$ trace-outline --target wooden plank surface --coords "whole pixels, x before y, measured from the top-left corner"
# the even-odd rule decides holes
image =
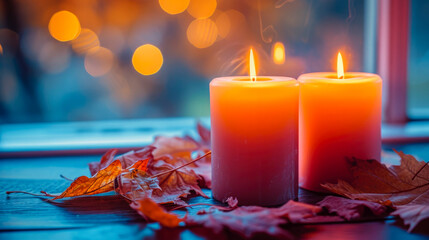
[[[70,183],[60,178],[59,173],[71,178],[83,175],[88,175],[87,163],[98,159],[98,156],[75,156],[71,157],[23,159],[0,159],[0,239],[104,239],[108,238],[133,239],[147,238],[152,239],[226,239],[237,238],[238,236],[228,231],[215,234],[209,230],[201,228],[180,228],[174,229],[164,228],[155,223],[147,223],[137,214],[132,210],[124,200],[115,195],[101,196],[94,196],[64,200],[53,203],[46,202],[41,198],[19,194],[7,196],[4,191],[13,190],[19,190],[33,192],[44,190],[54,193],[62,192]],[[301,225],[290,226],[288,230],[297,238],[310,239],[405,239],[427,239],[429,235],[424,233],[408,234],[402,226],[396,226],[393,220],[356,223]],[[314,203],[322,199],[323,195],[313,193],[308,191],[300,190],[300,201]],[[213,199],[193,198],[190,203],[201,202],[216,203]],[[200,206],[190,210],[189,214],[193,214],[205,206]],[[409,152],[414,147],[404,146]],[[206,194],[211,195],[210,190],[204,190]],[[393,146],[399,149],[402,146]],[[183,215],[185,211],[178,212]],[[417,145],[420,150],[421,145]],[[259,236],[264,239],[267,237]]]

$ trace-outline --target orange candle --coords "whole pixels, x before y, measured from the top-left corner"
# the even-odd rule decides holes
[[[283,204],[289,200],[297,198],[298,182],[298,138],[298,108],[299,86],[295,79],[284,77],[257,77],[251,65],[251,77],[223,77],[212,80],[210,84],[210,93],[212,144],[212,187],[213,197],[220,201],[224,201],[229,197],[237,197],[239,205],[260,205],[267,206]]]
[[[300,186],[306,189],[316,191],[325,191],[319,184],[326,183],[336,183],[339,179],[350,180],[351,176],[347,169],[346,158],[374,159],[380,162],[381,142],[381,110],[382,82],[380,77],[376,74],[352,72],[344,74],[341,56],[339,53],[338,60],[337,73],[324,72],[304,74],[299,77],[300,86],[299,133],[299,170]]]

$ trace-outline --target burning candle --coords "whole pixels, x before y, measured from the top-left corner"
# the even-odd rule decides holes
[[[239,205],[256,205],[269,206],[282,204],[291,199],[297,199],[298,181],[298,145],[298,106],[299,88],[298,83],[294,78],[256,76],[252,49],[250,55],[250,77],[241,76],[216,78],[210,82],[210,91],[212,146],[212,187],[213,197],[220,201],[224,201],[229,197],[237,197]]]
[[[382,82],[380,77],[376,74],[352,72],[344,73],[341,54],[339,52],[337,62],[337,73],[324,72],[304,74],[299,77],[300,87],[299,146],[299,164],[300,186],[313,191],[324,191],[320,184],[325,183],[336,183],[339,179],[348,180],[352,177],[348,171],[346,162],[347,158],[371,159],[380,160],[381,142],[381,108]]]

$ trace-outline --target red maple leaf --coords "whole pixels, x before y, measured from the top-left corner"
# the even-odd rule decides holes
[[[92,176],[102,169],[111,164],[113,161],[118,160],[121,162],[123,169],[125,169],[129,167],[138,161],[146,159],[153,159],[152,151],[156,148],[152,146],[148,146],[136,151],[133,150],[115,158],[115,156],[119,149],[112,149],[108,151],[104,154],[99,162],[92,162],[88,164],[89,166],[90,172]]]

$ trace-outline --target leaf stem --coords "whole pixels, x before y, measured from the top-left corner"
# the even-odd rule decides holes
[[[409,189],[393,192],[388,193],[390,194],[395,194],[407,192],[415,190],[420,188],[425,187],[429,185],[429,182]]]
[[[60,173],[60,177],[66,180],[71,181],[73,182],[74,180],[65,176],[61,174]]]
[[[42,194],[38,194],[22,191],[7,191],[6,194],[20,193],[25,194],[36,196],[44,197],[49,196],[49,197],[52,195],[45,193],[47,192],[43,192],[42,190]]]
[[[191,164],[197,161],[202,159],[207,156],[211,154],[211,151],[208,151],[208,152],[201,156],[183,165],[167,171],[163,172],[160,173],[150,177],[158,177],[162,175],[167,174],[171,172],[175,171]]]

